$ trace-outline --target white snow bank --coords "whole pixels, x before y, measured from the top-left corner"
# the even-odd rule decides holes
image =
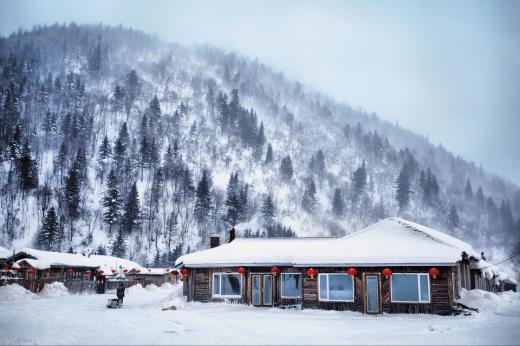
[[[125,290],[125,293],[130,294],[139,294],[145,291],[145,290],[141,284],[137,284],[130,287]]]
[[[45,285],[41,292],[39,292],[39,296],[47,298],[50,298],[61,297],[69,295],[69,293],[67,287],[61,282],[54,282],[49,284],[45,284]]]
[[[515,305],[520,305],[520,293],[509,291],[497,293],[489,292],[480,289],[468,290],[463,289],[461,293],[461,298],[457,301],[468,306],[477,308],[481,311],[487,311],[492,312]]]
[[[150,292],[159,290],[159,287],[154,284],[150,284],[146,286],[145,289]]]
[[[28,299],[38,299],[38,296],[21,286],[17,284],[11,284],[4,286],[0,287],[0,302],[9,302]]]
[[[167,283],[163,283],[160,287],[162,289],[175,289],[173,288],[177,286],[175,286],[170,283],[166,282]]]
[[[183,286],[181,285],[169,285],[172,286],[173,292],[165,299],[164,300],[162,307],[164,308],[168,308],[174,305],[177,309],[181,309],[185,307],[186,301],[185,297],[183,297]]]

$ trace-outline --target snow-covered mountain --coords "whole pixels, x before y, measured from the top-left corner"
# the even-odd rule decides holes
[[[90,248],[122,255],[142,263],[170,264],[178,255],[208,246],[210,234],[219,233],[224,237],[231,226],[235,226],[240,236],[341,236],[387,216],[397,215],[439,229],[499,256],[511,254],[520,237],[520,187],[488,172],[409,131],[365,111],[351,108],[285,77],[260,62],[210,46],[182,47],[127,28],[70,24],[39,27],[0,38],[1,159],[0,172],[0,245],[11,247],[33,246],[64,251]]]

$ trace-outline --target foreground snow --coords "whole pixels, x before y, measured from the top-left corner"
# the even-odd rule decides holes
[[[398,315],[368,316],[353,312],[337,312],[333,311],[264,309],[240,305],[222,304],[184,303],[179,287],[168,285],[162,287],[153,286],[145,288],[135,286],[129,289],[122,309],[105,309],[106,299],[115,295],[64,295],[63,290],[58,287],[49,288],[46,294],[35,295],[25,294],[17,287],[0,290],[0,325],[5,326],[0,334],[0,344],[516,344],[520,338],[520,294],[506,293],[498,296],[480,291],[465,293],[464,301],[482,309],[481,313],[470,316],[447,317],[426,315]],[[160,309],[175,304],[179,309],[164,311]],[[11,299],[1,299],[8,295]]]

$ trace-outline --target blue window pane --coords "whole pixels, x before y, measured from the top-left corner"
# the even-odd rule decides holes
[[[393,274],[391,283],[392,291],[392,301],[419,301],[419,295],[417,275],[413,275]]]
[[[226,275],[221,275],[222,279],[221,286],[221,295],[237,296],[241,295],[240,284],[240,274],[224,274]]]
[[[220,275],[214,275],[213,278],[213,294],[215,295],[219,295],[220,293]]]
[[[349,275],[329,275],[329,300],[353,300],[353,289],[352,280]]]
[[[319,284],[320,300],[326,300],[328,299],[327,294],[327,275],[319,275]]]
[[[287,297],[301,297],[300,275],[301,274],[282,274],[282,296]]]
[[[421,297],[421,301],[429,301],[429,283],[428,276],[426,275],[420,275],[420,289],[421,289],[420,293]]]

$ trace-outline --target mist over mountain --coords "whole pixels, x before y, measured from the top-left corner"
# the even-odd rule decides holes
[[[399,216],[445,231],[491,253],[491,259],[513,253],[520,239],[520,187],[473,164],[422,137],[365,111],[348,106],[312,90],[257,61],[211,46],[188,47],[164,42],[152,36],[128,28],[69,24],[37,27],[0,38],[0,104],[0,245],[12,248],[28,246],[60,251],[103,251],[154,265],[171,265],[179,255],[209,246],[209,235],[220,232],[222,239],[233,225],[242,237],[311,236],[343,236],[388,216]]]

